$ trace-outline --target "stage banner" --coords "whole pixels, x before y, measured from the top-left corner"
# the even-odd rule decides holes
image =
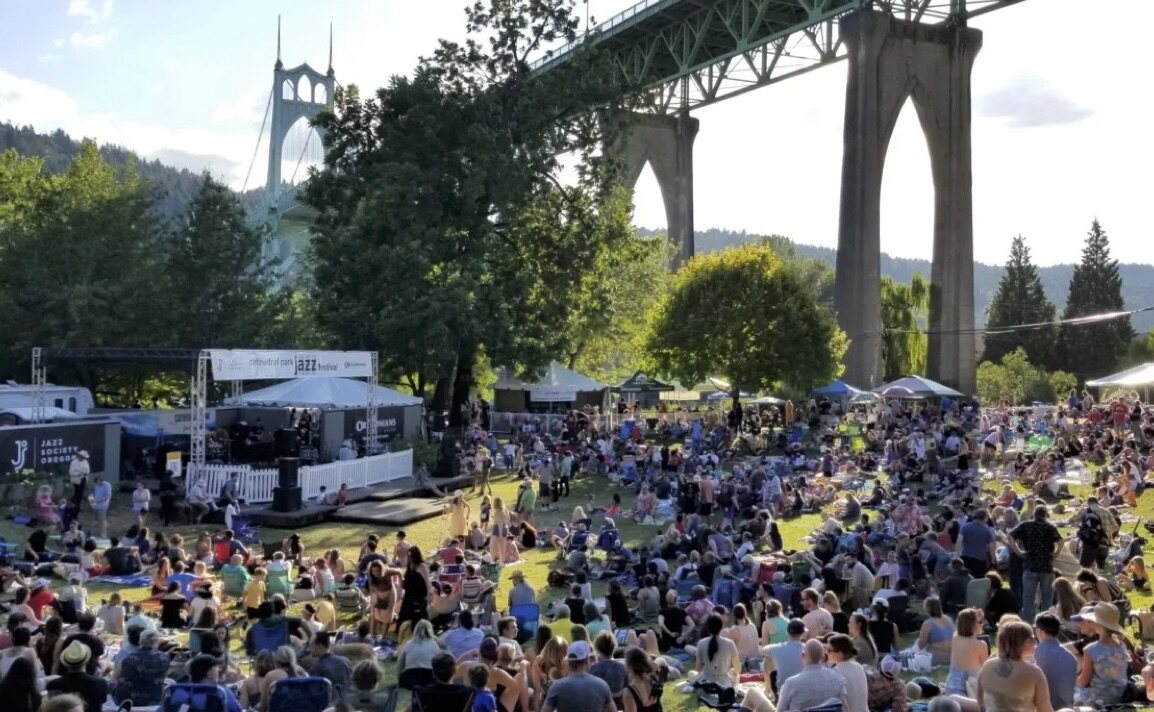
[[[283,380],[305,377],[334,377],[367,378],[372,376],[372,352],[330,351],[231,350],[215,350],[209,350],[213,379],[219,381],[250,380]]]
[[[577,400],[577,392],[571,389],[550,387],[552,388],[539,388],[530,390],[530,401],[535,402],[572,402]]]
[[[5,427],[0,429],[0,476],[27,470],[66,473],[75,454],[81,450],[89,452],[90,470],[95,473],[105,471],[104,445],[107,422],[62,425],[58,424]]]

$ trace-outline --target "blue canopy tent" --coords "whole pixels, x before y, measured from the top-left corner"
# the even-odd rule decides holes
[[[822,396],[832,398],[851,398],[863,392],[839,379],[828,385],[813,390],[812,394],[816,396]]]

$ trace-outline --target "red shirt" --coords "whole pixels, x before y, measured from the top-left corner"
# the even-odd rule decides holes
[[[26,602],[33,611],[38,619],[44,620],[43,612],[44,608],[51,605],[56,598],[55,594],[47,587],[44,587],[31,594]]]
[[[1129,413],[1129,408],[1123,403],[1119,402],[1114,404],[1111,408],[1113,419],[1116,424],[1120,424],[1127,420]]]
[[[458,547],[447,547],[439,552],[439,555],[443,563],[447,565],[456,563],[457,556],[464,557],[464,551]]]

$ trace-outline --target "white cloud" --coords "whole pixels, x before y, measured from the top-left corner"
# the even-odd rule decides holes
[[[115,113],[87,113],[75,98],[58,88],[0,70],[0,120],[9,121],[17,125],[30,125],[42,133],[62,129],[74,139],[91,138],[98,142],[123,146],[145,157],[164,159],[180,158],[180,167],[196,171],[206,169],[227,183],[239,187],[247,167],[236,160],[238,156],[250,157],[256,132],[228,132],[165,126],[136,122]],[[258,166],[263,166],[264,156],[257,156]]]
[[[75,32],[70,36],[70,42],[72,47],[80,49],[99,49],[104,47],[116,38],[119,31],[115,28],[110,28],[100,32],[91,33]]]
[[[37,55],[37,60],[39,63],[46,64],[57,62],[63,58],[62,54],[50,52],[45,52]]]
[[[63,48],[66,43],[66,39],[61,37],[62,38],[57,38],[53,40],[53,46],[56,48]]]
[[[210,117],[213,123],[235,122],[253,124],[260,124],[265,114],[270,89],[264,85],[253,85],[232,98],[221,103],[214,109]]]
[[[104,2],[98,5],[90,0],[71,0],[66,13],[70,16],[83,18],[93,24],[99,24],[108,21],[111,17],[113,13],[113,0],[104,0]]]

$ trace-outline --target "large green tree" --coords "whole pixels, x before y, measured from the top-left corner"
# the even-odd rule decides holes
[[[647,346],[657,372],[694,384],[709,376],[722,376],[730,380],[734,392],[770,389],[783,384],[806,390],[836,378],[842,370],[841,359],[849,342],[838,326],[831,310],[818,304],[812,289],[802,281],[801,273],[766,245],[747,245],[693,258],[675,276],[670,291],[654,311]]]
[[[135,346],[163,345],[165,330],[156,326],[164,320],[166,303],[160,257],[163,229],[152,210],[153,198],[131,166],[121,171],[109,166],[90,142],[61,175],[48,175],[39,159],[21,158],[12,151],[0,155],[0,282],[0,371],[11,377],[26,378],[30,347]],[[78,377],[91,386],[91,378],[82,373]]]
[[[1026,329],[1013,329],[1018,325],[1054,322],[1056,310],[1045,294],[1036,267],[1031,260],[1030,251],[1022,236],[1018,235],[1012,239],[1009,259],[997,290],[987,310],[987,328],[992,331],[985,336],[983,360],[995,362],[1018,348],[1022,348],[1034,364],[1047,365],[1052,362],[1056,332],[1055,327],[1042,327]]]
[[[923,327],[927,314],[930,289],[928,281],[920,274],[914,273],[909,284],[898,282],[888,276],[883,276],[881,283],[883,376],[887,382],[907,375],[924,375],[928,351],[928,339]]]
[[[1111,258],[1108,238],[1097,219],[1094,219],[1083,249],[1081,263],[1075,266],[1071,279],[1063,320],[1121,311],[1125,309],[1121,293],[1122,283],[1117,260]],[[1060,364],[1063,370],[1072,372],[1081,382],[1089,378],[1113,372],[1135,335],[1128,315],[1120,318],[1082,323],[1063,324],[1060,331]]]
[[[463,44],[445,42],[408,77],[396,77],[373,96],[362,98],[355,87],[338,94],[335,111],[319,119],[326,134],[326,168],[311,178],[306,199],[319,210],[313,253],[315,294],[324,324],[347,346],[380,350],[386,376],[405,381],[421,396],[436,383],[438,396],[451,395],[454,406],[469,395],[479,354],[531,373],[565,352],[567,315],[582,292],[577,275],[625,236],[615,218],[614,166],[599,153],[603,145],[614,145],[620,106],[605,57],[593,50],[582,51],[555,71],[533,75],[527,62],[551,43],[577,39],[573,0],[487,0],[467,8],[469,39]],[[561,184],[562,155],[576,167],[576,185]]]
[[[169,326],[174,344],[190,348],[262,346],[261,334],[271,327],[275,318],[271,290],[275,277],[272,264],[262,257],[263,231],[250,226],[238,196],[225,186],[206,174],[174,233],[165,244],[165,290],[172,303]]]

